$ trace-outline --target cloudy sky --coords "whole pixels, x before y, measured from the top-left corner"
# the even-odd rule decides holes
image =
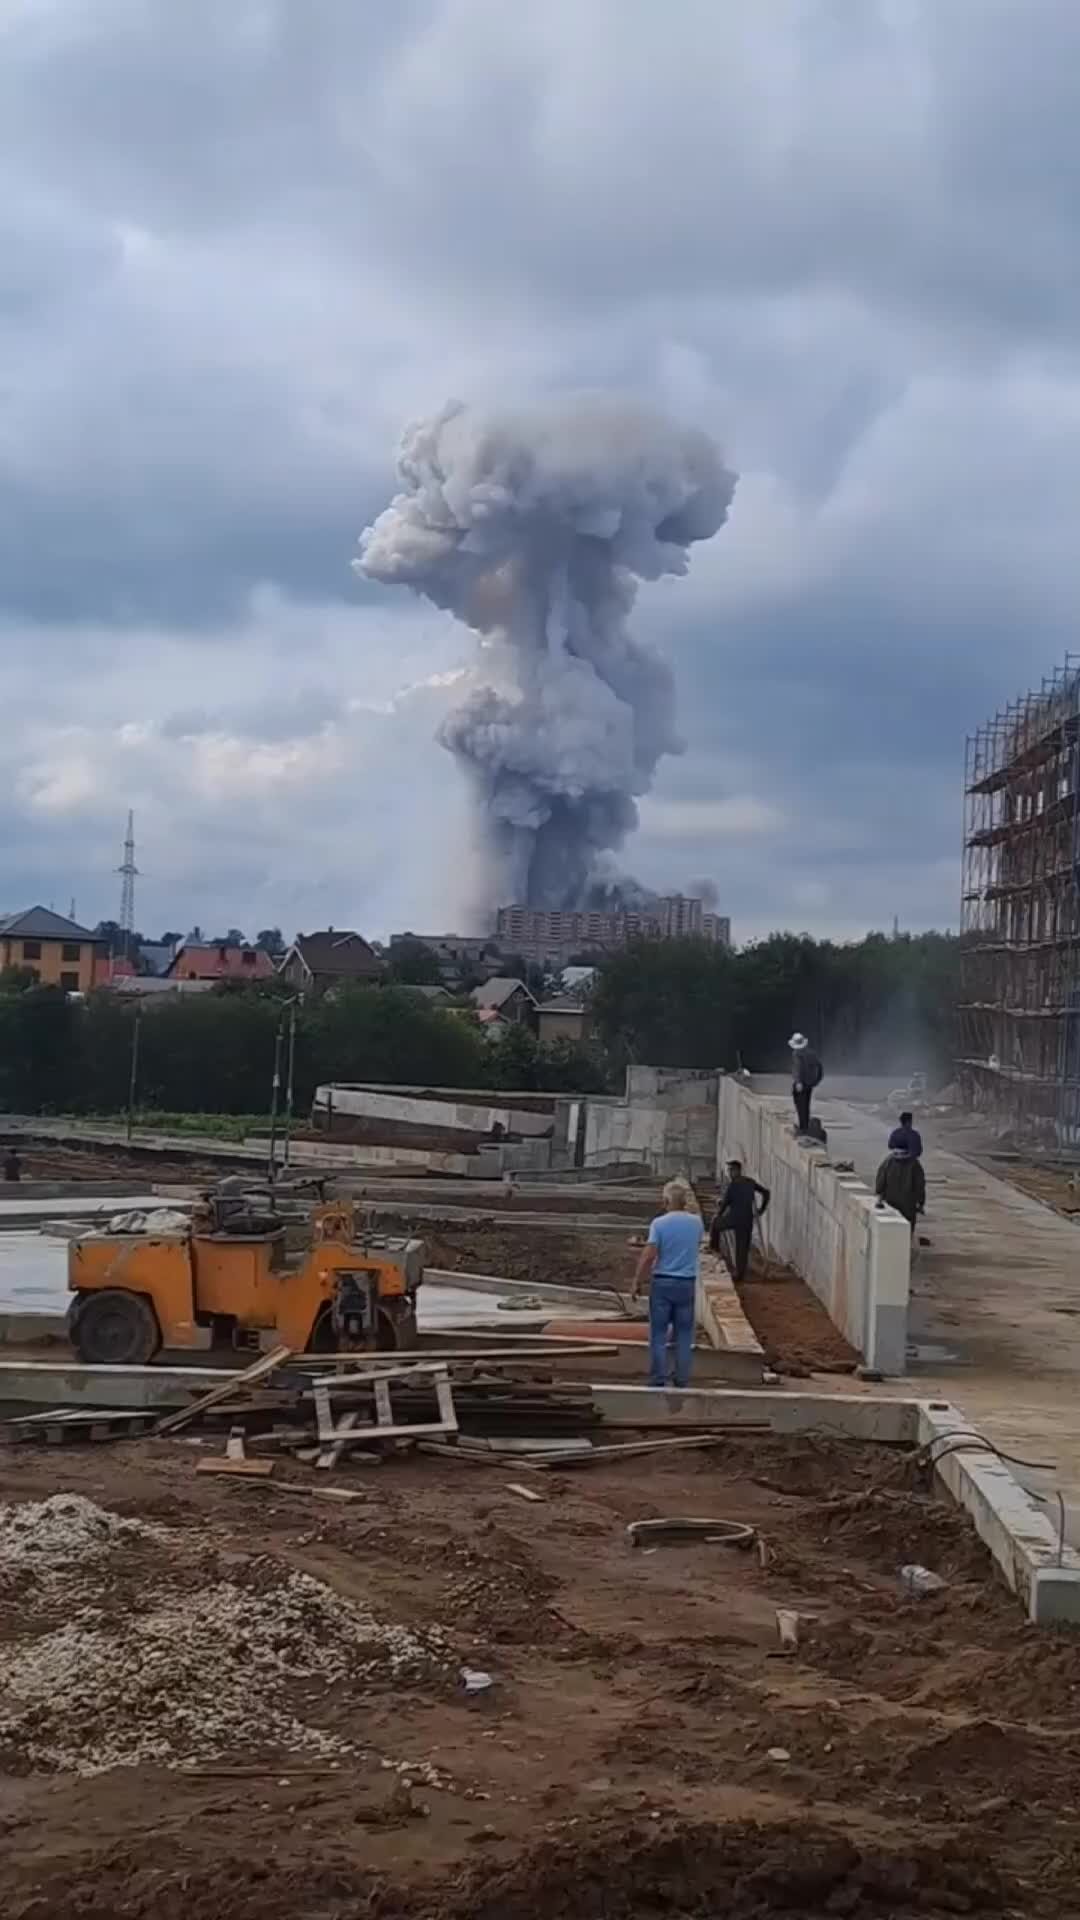
[[[49,902],[91,921],[116,911],[125,811],[136,809],[140,926],[438,928],[459,922],[471,885],[467,801],[452,760],[432,742],[468,637],[426,604],[358,580],[349,568],[359,533],[393,491],[393,450],[403,422],[455,396],[485,405],[596,385],[628,391],[712,430],[742,477],[728,528],[695,555],[690,576],[645,589],[638,618],[676,665],[687,753],[663,763],[626,865],[663,891],[712,875],[740,939],[783,925],[844,936],[887,925],[956,925],[963,735],[991,710],[1055,664],[1073,641],[1080,598],[1079,9],[1072,0],[546,0],[541,8],[484,0],[0,0],[0,770],[8,800],[0,853],[0,909]]]

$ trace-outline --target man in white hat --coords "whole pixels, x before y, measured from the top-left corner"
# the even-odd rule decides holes
[[[797,1030],[791,1037],[788,1043],[792,1054],[793,1078],[792,1090],[797,1119],[797,1132],[804,1135],[809,1131],[811,1102],[813,1091],[820,1083],[823,1076],[822,1064],[819,1056],[811,1047],[808,1038]]]

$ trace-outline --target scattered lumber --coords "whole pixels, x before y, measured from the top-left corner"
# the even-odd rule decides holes
[[[312,1390],[316,1413],[318,1437],[323,1449],[316,1463],[317,1468],[328,1470],[337,1465],[344,1447],[359,1444],[383,1443],[436,1435],[457,1434],[458,1424],[448,1368],[438,1363],[429,1363],[422,1369],[428,1384],[434,1391],[437,1407],[437,1419],[397,1419],[391,1404],[391,1386],[414,1376],[414,1368],[384,1367],[365,1382],[374,1396],[374,1419],[361,1424],[361,1415],[369,1410],[354,1407],[335,1423],[331,1402],[331,1392],[340,1386],[335,1376],[325,1376],[315,1383]]]
[[[233,1395],[269,1375],[290,1358],[290,1348],[282,1346],[264,1355],[241,1373],[232,1375],[224,1382],[187,1407],[167,1416],[157,1424],[156,1432],[160,1436],[177,1432],[211,1408],[219,1406]]]
[[[537,1491],[521,1483],[507,1483],[507,1490],[530,1502],[542,1502],[545,1497]]]

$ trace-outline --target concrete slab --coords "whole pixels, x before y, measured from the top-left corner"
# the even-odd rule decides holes
[[[655,1389],[650,1387],[594,1383],[590,1389],[596,1410],[607,1423],[626,1427],[663,1428],[756,1425],[766,1421],[778,1433],[792,1434],[826,1430],[857,1440],[890,1444],[914,1444],[918,1431],[918,1402],[905,1399],[803,1393],[763,1387],[745,1390],[719,1388]]]
[[[181,1407],[187,1405],[193,1395],[207,1391],[235,1375],[233,1370],[190,1367],[87,1367],[70,1360],[28,1362],[0,1359],[0,1402],[23,1402],[73,1406],[96,1406],[129,1409]]]

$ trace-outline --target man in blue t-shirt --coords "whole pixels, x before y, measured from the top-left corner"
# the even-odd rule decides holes
[[[691,1366],[699,1256],[705,1229],[699,1213],[688,1210],[689,1189],[679,1181],[665,1190],[666,1212],[653,1220],[635,1275],[633,1291],[636,1296],[649,1281],[650,1386],[664,1388],[667,1383],[667,1354],[669,1329],[674,1339],[674,1381],[677,1388],[688,1386]]]

